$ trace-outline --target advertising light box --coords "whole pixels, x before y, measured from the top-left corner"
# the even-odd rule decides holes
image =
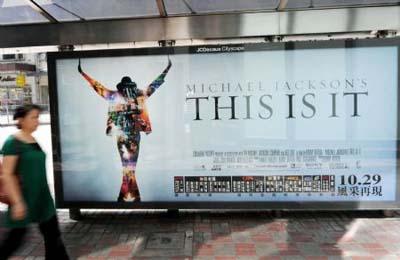
[[[399,40],[359,40],[295,43],[197,46],[49,53],[52,124],[57,203],[59,207],[106,208],[283,208],[287,209],[378,208],[398,208],[398,118]]]

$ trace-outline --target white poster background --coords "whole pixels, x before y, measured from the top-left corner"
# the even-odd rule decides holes
[[[147,101],[153,132],[148,135],[142,134],[139,157],[136,172],[142,201],[266,201],[287,200],[291,201],[374,200],[394,200],[396,191],[397,88],[397,47],[370,47],[366,48],[294,50],[288,51],[262,51],[233,53],[187,54],[171,55],[172,66],[164,83]],[[63,172],[64,201],[116,201],[122,180],[121,165],[115,138],[105,135],[106,119],[108,103],[96,94],[77,71],[78,59],[57,60],[57,85]],[[235,193],[224,194],[176,196],[174,192],[174,176],[308,175],[334,174],[338,185],[340,175],[381,174],[382,196],[316,196],[288,194],[245,196],[238,197]],[[193,157],[193,152],[209,150],[225,152],[234,151],[272,149],[331,149],[359,147],[363,154],[349,161],[361,160],[361,169],[253,169],[230,170],[212,171],[209,160]],[[81,59],[84,71],[110,89],[114,89],[123,76],[129,76],[143,89],[158,76],[167,65],[167,55],[140,56]],[[345,80],[366,81],[366,86],[357,88],[357,92],[368,91],[368,96],[362,95],[358,96],[358,112],[361,117],[352,117],[354,110],[354,96],[343,96]],[[229,96],[236,96],[236,115],[239,120],[229,120],[231,113],[230,109],[219,109],[221,120],[213,120],[215,109],[212,96],[220,96],[220,106],[230,106]],[[301,82],[334,82],[332,87],[311,89],[304,83],[304,87],[286,89],[284,83]],[[301,116],[313,114],[311,110],[301,102],[305,93],[315,93],[315,99],[308,99],[316,108],[315,116],[309,120]],[[259,104],[259,97],[266,94],[272,95],[264,101],[274,110],[270,119],[261,119],[258,115],[268,116],[268,111]],[[200,115],[202,120],[195,120],[195,101],[185,98],[207,96],[209,100],[200,100]],[[221,83],[241,86],[244,91],[221,92]],[[246,114],[245,95],[252,95],[250,109],[252,120],[245,120]],[[293,94],[293,114],[296,118],[288,119],[289,109],[287,94]],[[337,93],[336,110],[337,117],[332,117],[332,98],[330,93]],[[197,171],[202,163],[206,164],[206,171]],[[199,89],[202,83],[207,87],[203,94]],[[196,91],[190,91],[195,83]],[[338,80],[340,85],[335,89]]]

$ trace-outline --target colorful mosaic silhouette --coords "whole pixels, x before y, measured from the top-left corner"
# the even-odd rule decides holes
[[[136,83],[131,80],[128,76],[123,77],[117,85],[117,91],[108,89],[84,72],[83,73],[79,59],[78,71],[89,83],[94,90],[109,103],[107,125],[106,130],[106,134],[110,136],[115,135],[117,138],[117,145],[122,164],[122,183],[118,199],[118,201],[140,201],[140,194],[138,185],[136,179],[136,166],[138,158],[141,138],[140,132],[144,132],[149,135],[152,130],[146,106],[146,99],[152,95],[164,82],[164,80],[172,64],[168,58],[168,65],[160,75],[148,86],[144,90],[138,89]]]

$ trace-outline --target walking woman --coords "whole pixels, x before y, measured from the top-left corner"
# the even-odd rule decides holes
[[[60,260],[69,259],[64,245],[62,241],[55,209],[54,203],[49,190],[46,177],[45,158],[45,154],[32,135],[39,125],[39,114],[41,110],[39,106],[35,105],[24,105],[16,109],[13,120],[17,120],[17,127],[21,130],[7,138],[2,148],[3,158],[3,182],[9,201],[9,207],[5,219],[5,226],[9,228],[8,233],[0,246],[0,260],[7,259],[20,247],[27,232],[27,227],[32,223],[38,223],[40,231],[44,237],[45,247],[45,260],[60,259]]]

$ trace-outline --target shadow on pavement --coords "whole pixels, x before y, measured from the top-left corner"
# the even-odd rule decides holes
[[[270,211],[183,211],[178,214],[168,214],[163,211],[101,211],[83,211],[83,219],[79,221],[69,219],[68,211],[59,211],[58,213],[64,240],[72,259],[105,259],[109,258],[128,259],[154,258],[159,259],[211,259],[324,259],[341,259],[345,257],[369,257],[378,253],[385,254],[390,252],[376,248],[377,240],[387,241],[396,237],[390,237],[386,229],[378,230],[373,225],[380,226],[388,224],[392,228],[397,228],[398,222],[385,222],[380,211],[325,212],[297,211],[286,212],[281,210],[280,216]],[[44,257],[43,241],[36,227],[30,230],[25,245],[14,255],[24,257],[31,256]],[[4,235],[5,229],[0,227],[0,240]],[[0,221],[4,221],[4,210],[0,215]]]

